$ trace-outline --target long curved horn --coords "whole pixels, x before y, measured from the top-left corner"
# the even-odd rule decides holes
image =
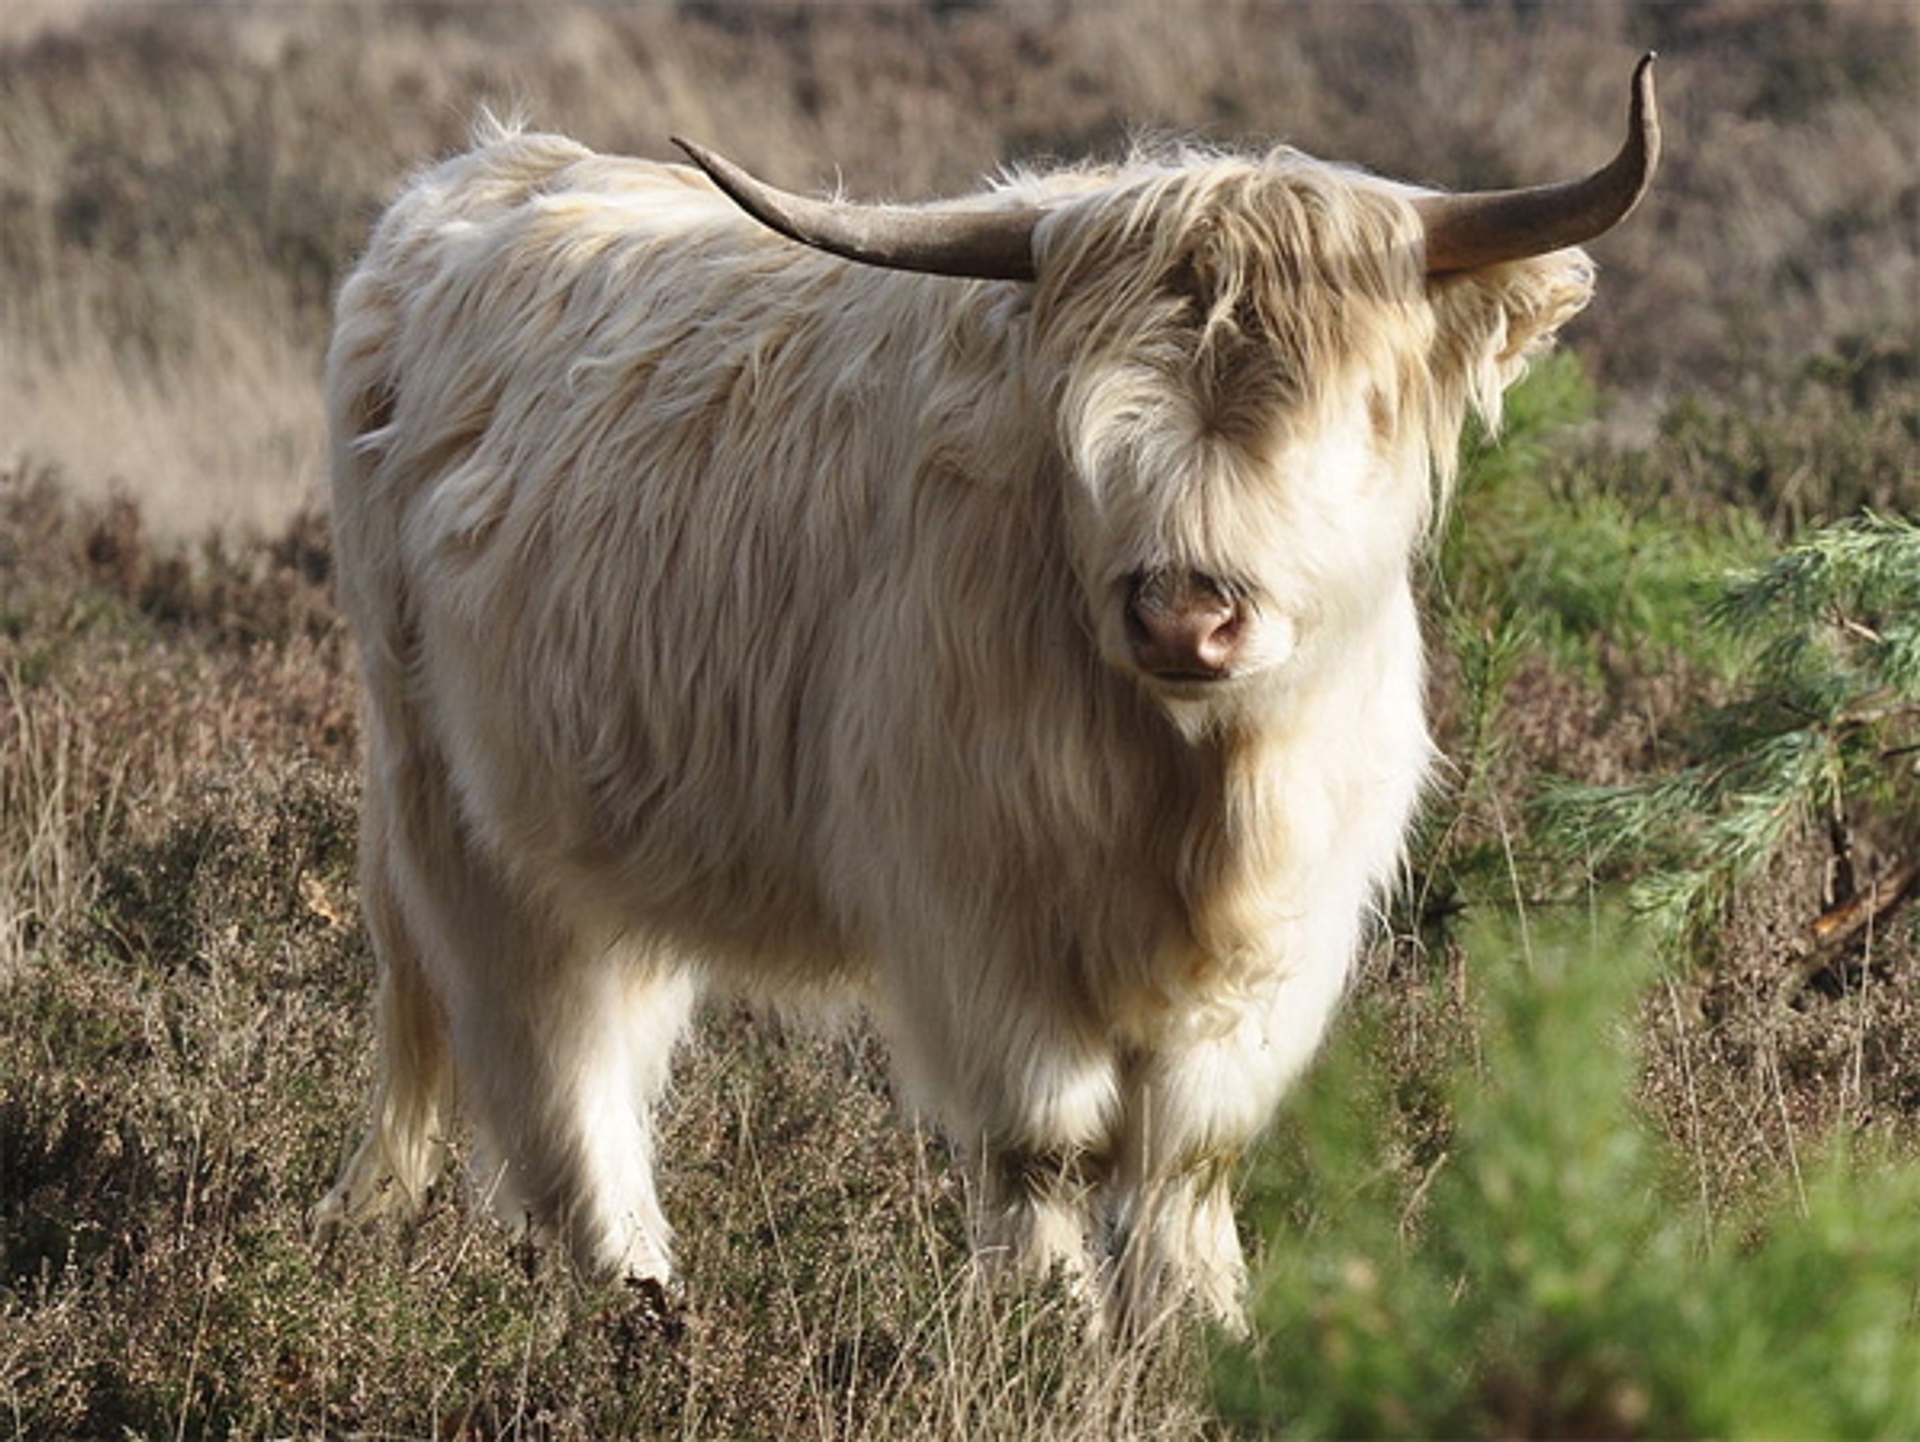
[[[1031,245],[1033,228],[1043,212],[1032,208],[989,210],[942,208],[902,208],[830,202],[792,194],[764,183],[731,162],[701,146],[676,136],[673,141],[740,207],[763,224],[797,242],[859,263],[960,278],[1030,281],[1037,277]]]
[[[1633,74],[1628,133],[1620,152],[1605,167],[1580,180],[1516,190],[1419,197],[1414,203],[1426,233],[1427,268],[1429,275],[1456,272],[1534,256],[1588,241],[1612,228],[1630,213],[1646,189],[1659,157],[1660,131],[1652,77],[1653,52],[1643,55]]]

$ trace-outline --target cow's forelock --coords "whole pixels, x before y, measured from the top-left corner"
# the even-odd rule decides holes
[[[1342,172],[1283,154],[1261,167],[1232,160],[1147,181],[1131,206],[1115,195],[1064,212],[1049,230],[1035,320],[1062,376],[1057,406],[1075,563],[1105,659],[1182,693],[1276,674],[1336,636],[1353,611],[1391,592],[1430,509],[1427,420],[1424,373],[1434,329],[1403,206]],[[1219,628],[1212,650],[1195,636]]]

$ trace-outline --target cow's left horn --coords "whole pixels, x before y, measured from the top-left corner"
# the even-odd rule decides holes
[[[1605,167],[1580,180],[1517,190],[1420,197],[1414,203],[1426,233],[1427,270],[1431,274],[1457,272],[1538,255],[1591,240],[1615,226],[1631,212],[1647,188],[1659,156],[1660,132],[1652,76],[1653,52],[1641,58],[1633,74],[1628,133],[1620,152]]]
[[[952,277],[1031,281],[1036,274],[1032,251],[1032,231],[1042,212],[1024,207],[1011,209],[901,208],[827,201],[795,195],[762,182],[728,160],[686,139],[673,140],[735,203],[766,226],[802,244],[860,263]]]

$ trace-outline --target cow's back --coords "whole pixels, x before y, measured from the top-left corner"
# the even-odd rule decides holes
[[[486,847],[533,884],[580,908],[618,895],[652,924],[750,948],[777,937],[785,950],[839,954],[849,942],[819,906],[813,832],[822,802],[824,714],[841,669],[842,615],[872,557],[877,488],[895,483],[910,439],[885,430],[883,377],[913,363],[910,346],[834,333],[819,293],[846,275],[806,253],[769,245],[680,169],[596,158],[564,141],[516,136],[430,171],[393,210],[344,293],[330,373],[342,597],[364,648],[375,729],[386,712],[410,745],[429,738]],[[851,354],[862,343],[898,356]]]

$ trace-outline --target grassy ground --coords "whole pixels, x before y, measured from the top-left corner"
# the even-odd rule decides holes
[[[731,1010],[709,1017],[681,1067],[662,1155],[691,1301],[671,1320],[511,1247],[451,1187],[419,1222],[311,1252],[301,1224],[357,1129],[367,1081],[370,969],[352,879],[357,740],[350,650],[329,601],[316,394],[328,296],[380,202],[408,169],[456,143],[479,102],[505,100],[603,146],[659,155],[672,129],[706,137],[788,183],[923,195],[1019,157],[1115,148],[1132,125],[1275,138],[1451,185],[1540,179],[1608,151],[1632,54],[1660,46],[1671,159],[1649,211],[1602,245],[1602,298],[1568,338],[1583,366],[1551,368],[1518,404],[1514,445],[1475,464],[1432,584],[1440,723],[1455,772],[1432,810],[1408,900],[1371,958],[1330,1068],[1255,1170],[1249,1228],[1282,1300],[1292,1258],[1335,1311],[1367,1275],[1440,1278],[1436,1313],[1395,1318],[1453,1338],[1496,1292],[1448,1228],[1477,1203],[1465,1157],[1503,1154],[1476,1088],[1527,1061],[1503,1016],[1513,959],[1611,899],[1615,873],[1548,857],[1533,802],[1547,777],[1630,782],[1691,760],[1702,708],[1740,693],[1740,660],[1699,628],[1698,579],[1863,507],[1920,514],[1920,362],[1914,343],[1913,19],[1897,4],[1549,7],[1260,5],[767,7],[36,6],[0,26],[0,1434],[1167,1438],[1282,1425],[1419,1431],[1339,1403],[1341,1349],[1373,1345],[1302,1301],[1262,1311],[1266,1348],[1317,1358],[1326,1386],[1216,1384],[1196,1335],[1119,1360],[1086,1346],[1062,1297],[978,1290],[963,1263],[961,1177],[895,1110],[865,1034],[797,1035]],[[1718,928],[1566,1033],[1619,1035],[1650,1189],[1692,1257],[1765,1255],[1753,1240],[1825,1218],[1823,1157],[1851,1137],[1888,1173],[1920,1149],[1920,946],[1907,905],[1837,951],[1816,947],[1808,927],[1837,900],[1830,828],[1808,824]],[[1654,1384],[1623,1363],[1558,1410],[1496,1326],[1510,1363],[1447,1419],[1472,1431],[1673,1431]],[[1862,799],[1847,819],[1862,877],[1915,855],[1911,819]],[[1698,1289],[1745,1313],[1765,1310],[1717,1272]],[[1353,1263],[1363,1192],[1389,1220]],[[1910,735],[1887,737],[1887,769],[1911,766]],[[1457,1381],[1484,1361],[1435,1346]],[[1342,1154],[1338,1116],[1365,1120]]]

